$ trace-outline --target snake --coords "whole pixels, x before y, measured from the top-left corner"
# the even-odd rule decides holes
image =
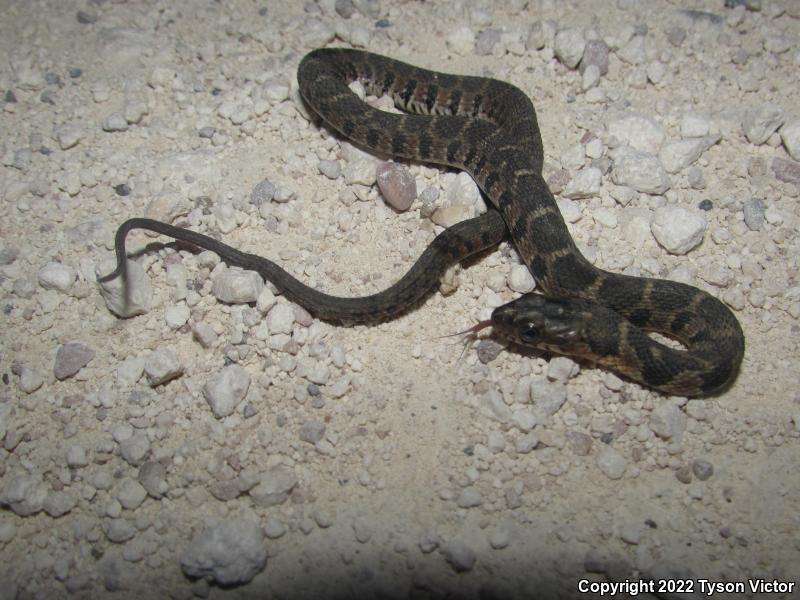
[[[491,205],[484,214],[448,227],[434,238],[407,273],[391,286],[376,294],[349,298],[333,296],[307,286],[269,259],[239,250],[201,233],[152,219],[132,218],[120,225],[115,237],[116,269],[101,280],[127,276],[126,236],[132,229],[148,229],[217,253],[227,264],[255,271],[314,316],[331,322],[358,323],[388,320],[414,307],[434,289],[449,266],[509,238],[536,281],[537,289],[494,309],[489,320],[478,323],[471,332],[490,325],[494,333],[516,345],[586,361],[664,394],[690,397],[715,395],[727,389],[736,378],[745,350],[744,334],[736,317],[724,303],[704,290],[676,281],[619,274],[596,267],[577,248],[542,173],[544,153],[536,112],[530,98],[515,85],[492,78],[440,73],[366,51],[346,48],[317,48],[300,60],[297,72],[298,90],[307,107],[329,128],[366,150],[397,158],[447,166],[468,172]],[[390,96],[401,115],[371,107],[350,88],[358,80],[368,95]],[[658,341],[653,331],[679,343]]]

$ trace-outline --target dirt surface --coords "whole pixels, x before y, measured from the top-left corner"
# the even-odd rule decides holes
[[[0,11],[0,147],[2,332],[0,336],[0,581],[0,598],[117,597],[326,597],[446,598],[616,597],[599,584],[656,581],[640,598],[693,588],[695,598],[744,586],[735,597],[798,597],[752,590],[763,579],[782,591],[799,582],[800,414],[798,232],[800,13],[795,2],[635,2],[402,2],[6,1]],[[507,243],[464,266],[447,287],[401,318],[378,326],[340,327],[314,320],[256,281],[253,302],[222,303],[217,281],[233,273],[213,258],[134,232],[127,247],[151,284],[144,314],[123,320],[109,310],[95,278],[113,267],[113,234],[125,218],[147,215],[185,225],[275,260],[311,286],[348,297],[379,291],[403,274],[449,217],[483,210],[472,181],[436,166],[399,163],[392,167],[414,176],[419,196],[407,212],[390,209],[373,176],[380,158],[359,153],[312,119],[297,94],[296,66],[306,51],[325,45],[359,47],[439,71],[496,77],[524,89],[536,106],[546,153],[545,171],[580,248],[600,267],[637,275],[682,279],[731,305],[745,332],[747,351],[737,381],[725,394],[709,399],[668,398],[586,364],[504,348],[487,336],[469,346],[444,336],[467,328],[519,294],[507,284],[519,259]],[[698,158],[668,174],[668,190],[648,193],[620,179],[619,151],[626,143],[666,164],[665,145],[699,137],[710,140]],[[698,220],[700,245],[672,254],[650,229],[660,210],[681,207]],[[569,184],[592,167],[602,174],[600,187],[577,192]],[[585,69],[607,50],[607,72]]]

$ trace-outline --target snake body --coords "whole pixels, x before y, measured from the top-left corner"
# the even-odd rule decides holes
[[[493,79],[437,73],[372,53],[347,49],[317,49],[304,56],[298,68],[299,91],[307,104],[332,128],[359,145],[393,156],[456,167],[469,172],[496,209],[447,229],[437,237],[401,281],[381,293],[360,298],[336,298],[307,287],[267,259],[245,253],[200,234],[148,219],[133,219],[121,225],[116,242],[118,268],[108,278],[125,271],[124,237],[130,229],[148,228],[217,252],[225,262],[257,271],[318,318],[355,322],[387,319],[407,309],[434,287],[448,264],[498,243],[507,232],[543,294],[528,294],[493,311],[492,328],[517,343],[591,360],[645,385],[669,394],[700,396],[719,392],[734,380],[744,353],[744,336],[736,318],[724,304],[706,292],[678,282],[620,275],[594,267],[578,250],[542,176],[544,152],[534,107],[528,97],[514,85]],[[391,95],[397,107],[412,114],[391,114],[366,105],[347,85],[358,79],[370,95]],[[678,340],[686,349],[674,349],[647,336],[646,331],[656,331]]]

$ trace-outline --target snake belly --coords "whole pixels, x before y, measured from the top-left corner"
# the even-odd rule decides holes
[[[744,337],[737,319],[722,302],[702,290],[674,281],[619,275],[593,266],[578,250],[542,176],[544,153],[535,110],[529,98],[514,85],[489,78],[451,75],[427,70],[369,52],[347,49],[316,49],[301,59],[297,75],[301,97],[328,125],[356,144],[388,155],[456,167],[469,172],[496,209],[453,226],[438,235],[413,266],[397,283],[377,294],[356,298],[334,297],[307,286],[268,259],[241,251],[203,234],[150,219],[131,218],[119,227],[115,242],[117,269],[100,281],[126,276],[125,238],[130,229],[149,229],[215,252],[228,264],[260,272],[288,297],[322,320],[354,323],[387,320],[413,307],[430,291],[450,264],[498,243],[507,232],[543,293],[526,295],[493,311],[492,328],[518,343],[586,359],[663,393],[699,397],[723,391],[735,378],[744,353]],[[412,114],[391,114],[369,106],[347,87],[358,79],[370,95],[391,95],[397,107]],[[660,332],[683,343],[680,350],[652,340],[647,331]]]

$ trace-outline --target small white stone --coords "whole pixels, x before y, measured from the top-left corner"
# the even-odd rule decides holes
[[[225,521],[204,530],[193,538],[188,547],[181,556],[180,561],[181,568],[187,576],[198,579],[203,578],[223,586],[234,586],[248,583],[265,568],[267,560],[267,548],[264,542],[264,532],[258,523],[244,518],[240,518],[232,521]]]
[[[212,286],[212,294],[221,302],[232,304],[242,304],[255,302],[264,287],[264,283],[260,275],[253,271],[247,271],[237,268],[226,268],[214,280]]]
[[[78,468],[88,466],[88,460],[85,449],[79,445],[75,444],[68,447],[66,455],[66,461],[68,466],[72,468]]]
[[[582,75],[581,85],[581,89],[585,92],[595,87],[599,83],[601,76],[600,68],[596,65],[592,64],[587,66]]]
[[[205,348],[211,348],[218,338],[217,334],[213,327],[204,321],[203,321],[192,324],[192,331],[194,338]]]
[[[66,150],[76,146],[83,137],[82,131],[76,126],[66,125],[58,128],[55,134],[61,149]]]
[[[267,325],[271,334],[291,334],[293,325],[295,320],[295,315],[291,305],[287,303],[277,303],[272,308],[267,315]]]
[[[71,288],[75,281],[78,273],[70,266],[55,262],[50,262],[39,270],[38,275],[38,280],[42,288],[50,290],[54,289],[62,292],[66,292]]]
[[[22,364],[19,370],[19,381],[18,385],[20,390],[27,394],[31,394],[43,385],[43,379],[39,372],[35,370],[27,364]]]
[[[465,56],[469,54],[473,51],[475,44],[475,34],[468,26],[463,25],[452,30],[445,40],[447,47],[459,55]]]
[[[487,441],[487,446],[492,453],[496,454],[501,452],[505,449],[506,445],[506,441],[504,435],[500,432],[496,431],[492,431],[488,434]]]
[[[606,444],[599,444],[599,449],[596,456],[596,464],[605,475],[612,480],[616,480],[621,478],[625,472],[626,462],[623,456],[614,448]]]
[[[658,84],[663,80],[666,73],[666,68],[663,63],[659,62],[653,62],[648,65],[646,71],[648,80],[654,84]]]
[[[577,67],[583,55],[586,42],[582,29],[575,27],[559,30],[555,36],[553,49],[556,57],[563,64],[572,70]]]
[[[136,480],[129,478],[125,478],[120,485],[119,489],[116,497],[124,509],[133,510],[140,506],[147,496],[145,488]]]
[[[587,157],[593,159],[597,159],[602,157],[604,150],[604,146],[602,141],[598,138],[594,138],[585,144],[585,152]]]
[[[490,536],[489,542],[492,548],[497,549],[504,549],[508,546],[510,542],[508,530],[504,528],[499,528],[494,530]]]
[[[101,126],[104,131],[109,132],[118,132],[127,130],[129,125],[128,122],[121,113],[116,112],[108,115],[103,119]]]
[[[680,125],[681,137],[686,138],[702,137],[708,134],[710,127],[710,122],[706,116],[695,112],[688,112],[683,114]]]
[[[690,210],[677,206],[664,206],[656,210],[651,221],[651,230],[657,242],[670,253],[680,255],[685,254],[702,242],[707,225],[706,215],[701,210]]]
[[[698,160],[703,153],[721,139],[721,135],[711,135],[702,137],[676,141],[665,144],[660,151],[659,158],[667,173],[676,173],[682,170]]]
[[[456,502],[460,508],[473,508],[481,505],[483,501],[480,493],[478,489],[469,485],[468,487],[463,488]]]
[[[508,277],[508,286],[514,291],[523,294],[531,292],[535,287],[535,281],[528,268],[524,265],[513,265]]]
[[[250,497],[255,505],[261,507],[277,506],[286,501],[298,482],[297,477],[292,469],[286,466],[280,465],[270,469],[261,475],[260,482],[254,487],[249,492]]]
[[[607,228],[615,228],[618,223],[616,212],[612,209],[602,207],[598,207],[592,212],[592,216],[595,222]]]
[[[657,157],[649,153],[627,149],[622,149],[614,159],[612,174],[612,181],[617,185],[630,187],[638,191],[650,194],[662,194],[670,188],[671,182],[665,169]]]
[[[128,260],[127,265],[127,285],[123,285],[122,277],[117,277],[109,281],[98,282],[100,292],[109,310],[118,316],[124,318],[147,313],[152,304],[153,292],[150,280],[140,265],[136,262]],[[115,269],[116,262],[112,259],[97,266],[95,273],[98,279]]]
[[[608,134],[623,144],[640,151],[652,154],[657,154],[666,137],[664,129],[653,117],[639,113],[629,112],[616,115],[607,122]]]
[[[173,330],[176,330],[183,326],[188,320],[190,316],[190,309],[184,304],[176,304],[178,305],[173,305],[166,308],[164,314],[165,321],[168,327]]]
[[[800,119],[798,119],[787,123],[781,128],[780,133],[781,138],[786,149],[790,156],[800,162]]]
[[[216,220],[216,224],[222,234],[227,234],[234,230],[237,226],[236,212],[230,202],[219,202],[214,206],[213,213]]]
[[[599,193],[602,181],[602,172],[597,167],[587,167],[578,172],[570,181],[567,185],[562,195],[567,198],[572,199],[586,198],[597,195]]]
[[[348,185],[359,184],[365,186],[372,186],[376,181],[376,168],[375,170],[376,161],[370,157],[368,158],[359,158],[354,160],[348,161],[343,171],[344,179]]]
[[[330,179],[334,180],[338,178],[341,174],[342,171],[340,162],[336,160],[320,160],[318,164],[318,168],[321,173]]]
[[[557,356],[550,359],[548,366],[547,375],[549,379],[563,383],[564,383],[579,373],[580,369],[578,364],[568,357]]]
[[[528,408],[517,408],[512,412],[511,423],[517,428],[524,433],[531,431],[537,424],[538,420],[534,412]]]
[[[656,407],[651,414],[649,422],[650,429],[658,436],[663,439],[668,440],[681,437],[687,426],[687,417],[685,413],[673,403],[669,402],[663,402]]]
[[[268,311],[276,304],[277,300],[273,292],[269,287],[265,286],[260,292],[256,301],[256,308],[262,315],[267,314]]]
[[[565,198],[557,198],[556,201],[560,211],[565,221],[569,223],[576,223],[582,216],[580,205],[571,199]]]
[[[144,362],[144,372],[150,386],[153,387],[160,385],[176,377],[180,376],[183,372],[184,368],[173,350],[165,348],[161,348],[154,351],[148,355]]]
[[[140,378],[144,371],[144,358],[140,357],[129,357],[119,364],[116,371],[117,381],[120,385],[126,386],[130,386],[136,383]]]
[[[774,104],[768,102],[752,108],[745,112],[742,124],[747,139],[753,144],[758,145],[765,143],[770,137],[783,123],[785,119],[785,114],[781,108]]]
[[[250,386],[250,374],[239,365],[233,364],[226,367],[209,380],[203,388],[203,394],[216,418],[220,419],[231,415],[239,403],[245,396]]]

